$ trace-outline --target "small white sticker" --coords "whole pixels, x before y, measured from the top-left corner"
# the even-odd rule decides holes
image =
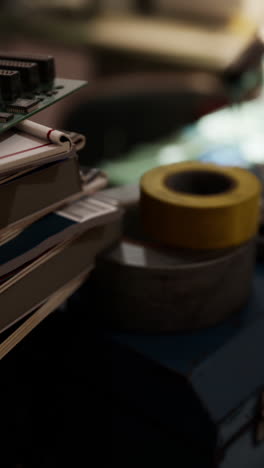
[[[63,210],[57,211],[56,213],[64,217],[77,222],[80,223],[84,222],[90,219],[96,218],[109,213],[116,211],[117,207],[109,203],[104,202],[106,201],[99,200],[95,197],[88,196],[70,204]]]

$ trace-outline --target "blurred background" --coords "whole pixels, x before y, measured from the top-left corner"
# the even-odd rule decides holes
[[[157,165],[194,158],[208,161],[252,167],[264,163],[263,43],[264,0],[222,0],[218,2],[205,0],[1,0],[1,48],[5,51],[47,54],[55,56],[58,77],[88,80],[88,86],[39,114],[34,119],[50,126],[83,133],[87,136],[87,147],[80,153],[81,164],[103,167],[107,171],[112,185],[135,182],[145,170]]]

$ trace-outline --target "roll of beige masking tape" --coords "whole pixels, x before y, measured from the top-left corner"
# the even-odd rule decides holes
[[[255,259],[255,239],[235,248],[211,250],[198,250],[175,248],[163,248],[148,241],[141,228],[139,208],[139,204],[135,202],[127,206],[124,217],[124,235],[120,242],[98,256],[92,286],[101,311],[100,322],[104,321],[106,326],[117,330],[153,333],[191,331],[217,324],[233,315],[239,320],[239,312],[246,304],[251,291]],[[127,188],[108,189],[110,198],[122,199],[122,189],[124,194],[124,200],[127,201]]]
[[[153,240],[165,245],[198,249],[212,249],[236,246],[246,242],[256,234],[258,226],[260,203],[261,185],[256,176],[242,168],[226,167],[196,162],[183,162],[154,168],[143,175],[140,184],[140,200],[142,220],[145,231]]]

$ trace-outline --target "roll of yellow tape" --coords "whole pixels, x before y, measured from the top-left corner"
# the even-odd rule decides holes
[[[157,167],[144,174],[140,182],[141,202],[141,210],[145,231],[152,239],[167,245],[186,248],[205,249],[225,248],[242,244],[255,235],[258,227],[261,185],[258,179],[251,173],[243,169],[196,162],[186,162]]]

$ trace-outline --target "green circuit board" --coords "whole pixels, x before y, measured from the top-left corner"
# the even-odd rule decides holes
[[[38,89],[33,93],[29,93],[23,96],[22,97],[18,104],[24,104],[23,112],[19,112],[19,105],[16,109],[15,103],[0,103],[0,116],[8,113],[8,120],[4,122],[0,122],[0,134],[1,134],[13,126],[14,126],[23,120],[31,117],[35,114],[52,105],[86,85],[87,81],[56,78],[50,87]],[[28,106],[25,105],[27,102]]]

